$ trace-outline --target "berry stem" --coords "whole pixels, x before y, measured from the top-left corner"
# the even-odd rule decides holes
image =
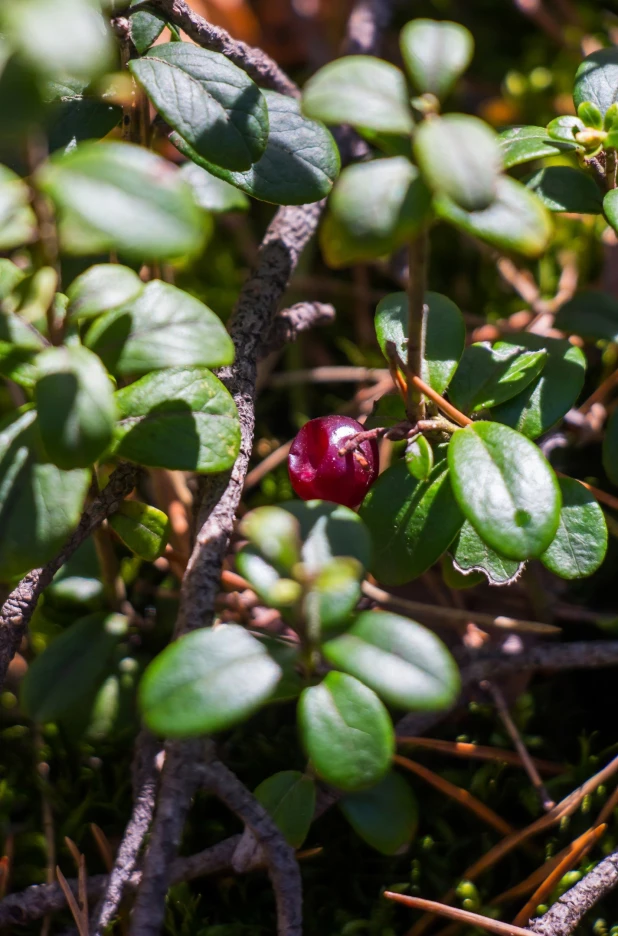
[[[415,375],[420,375],[424,356],[426,307],[425,301],[428,255],[428,232],[424,228],[411,242],[409,248],[408,307],[408,329],[407,386],[406,407],[409,418],[414,423],[425,416],[425,406],[423,398],[413,380]]]
[[[411,374],[411,381],[415,388],[435,403],[442,412],[460,427],[464,427],[471,424],[472,420],[461,412],[415,374]],[[394,342],[388,341],[386,345],[386,352],[389,362],[389,367],[395,384],[405,399],[409,387],[401,371],[404,366],[398,355]]]

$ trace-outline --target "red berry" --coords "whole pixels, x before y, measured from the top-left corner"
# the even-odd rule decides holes
[[[304,500],[321,499],[355,508],[362,500],[378,474],[379,457],[377,442],[365,440],[354,450],[341,455],[339,451],[348,438],[364,430],[362,425],[348,417],[332,415],[311,420],[304,425],[292,443],[288,462],[290,479],[295,493]]]

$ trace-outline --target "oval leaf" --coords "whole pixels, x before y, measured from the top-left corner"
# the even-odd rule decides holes
[[[89,319],[114,309],[136,299],[144,289],[144,283],[132,269],[118,264],[97,264],[89,268],[72,282],[67,291],[69,302],[67,313],[70,319]]]
[[[351,676],[331,671],[320,684],[306,689],[301,694],[298,705],[298,717],[301,740],[316,772],[327,782],[343,790],[351,791],[374,785],[383,777],[390,767],[395,748],[394,730],[388,712],[373,691]]]
[[[400,853],[415,837],[418,824],[418,805],[417,800],[408,782],[397,773],[391,772],[379,783],[369,790],[345,795],[339,801],[339,808],[356,833],[368,844],[382,854],[393,855]]]
[[[603,200],[603,210],[606,218],[614,230],[618,231],[618,189],[611,189],[605,196]]]
[[[603,340],[618,341],[618,300],[608,293],[595,290],[585,290],[575,294],[571,299],[561,306],[556,316],[555,323],[556,328],[566,332],[573,333],[592,340]]]
[[[590,214],[601,214],[603,207],[603,195],[592,177],[584,172],[567,166],[548,166],[524,180],[528,189],[534,192],[550,211]]]
[[[508,585],[515,581],[521,573],[524,567],[523,563],[502,556],[494,550],[490,548],[476,532],[473,526],[466,520],[463,525],[458,536],[453,545],[452,555],[455,568],[466,576],[474,572],[479,572],[484,574],[490,584],[497,585]]]
[[[603,116],[611,105],[618,102],[618,50],[614,47],[596,50],[586,57],[577,70],[574,85],[573,97],[576,108],[585,102],[590,102],[596,105]]]
[[[448,459],[453,490],[461,509],[478,534],[494,549],[508,558],[522,560],[540,556],[547,548],[557,532],[560,513],[560,490],[554,473],[540,451],[530,440],[509,428],[497,423],[480,421],[455,432],[448,447]]]
[[[439,98],[444,97],[450,90],[459,76],[464,72],[471,60],[474,48],[473,36],[463,25],[449,21],[436,21],[428,19],[415,19],[404,26],[400,34],[400,46],[405,65],[415,87],[420,94],[430,93]]]
[[[510,127],[498,136],[498,144],[501,151],[504,169],[509,169],[515,166],[545,157],[557,156],[564,152],[574,151],[581,148],[576,144],[572,135],[566,140],[552,138],[547,128],[533,126]]]
[[[140,55],[144,54],[156,40],[162,32],[166,25],[166,21],[162,14],[155,10],[141,9],[139,11],[130,15],[129,20],[132,41]],[[141,3],[141,0],[131,0],[131,7]]]
[[[246,514],[239,525],[239,534],[255,546],[268,562],[272,563],[284,574],[289,574],[295,564],[300,561],[300,527],[297,519],[288,511],[277,506],[263,506],[255,509]]]
[[[562,496],[559,527],[555,537],[546,552],[541,556],[541,560],[546,567],[560,577],[566,579],[582,578],[591,575],[601,565],[607,550],[607,528],[603,512],[593,495],[575,479],[560,477],[558,480]]]
[[[351,557],[357,560],[365,570],[369,565],[371,554],[371,540],[367,528],[357,513],[347,507],[318,500],[310,501],[288,501],[277,505],[292,514],[300,522],[301,550],[301,559],[306,572],[310,574],[316,574],[329,567],[335,557]]]
[[[190,185],[197,203],[204,209],[216,213],[235,211],[247,211],[250,203],[246,196],[239,189],[209,172],[205,169],[192,162],[187,162],[181,168],[180,172],[185,181]]]
[[[126,500],[121,503],[116,512],[109,517],[108,521],[109,525],[131,551],[141,558],[151,562],[163,554],[170,536],[170,523],[168,517],[163,511],[139,501]]]
[[[145,724],[154,733],[163,736],[181,738],[222,731],[247,719],[273,694],[281,676],[281,670],[259,641],[238,625],[224,624],[214,628],[207,628],[187,634],[171,644],[147,666],[139,688],[139,703]]]
[[[524,347],[505,342],[498,342],[492,347],[487,341],[471,345],[466,348],[454,377],[449,387],[449,397],[457,408],[465,412],[475,412],[495,406],[517,395],[538,376],[546,364],[548,353],[543,349],[528,352]]]
[[[0,165],[0,250],[4,251],[20,246],[33,240],[36,236],[37,225],[36,218],[30,204],[31,195],[27,185],[16,173],[4,166]]]
[[[430,444],[423,435],[419,435],[417,438],[413,439],[407,444],[405,454],[405,461],[407,469],[411,476],[420,481],[426,481],[430,475],[434,462],[433,450]]]
[[[277,773],[263,781],[254,791],[254,795],[270,815],[292,848],[299,848],[303,843],[307,835],[314,815],[316,794],[315,783],[312,778],[298,771],[289,770]]]
[[[350,557],[337,557],[317,574],[306,591],[303,604],[303,611],[308,630],[315,642],[319,642],[320,637],[328,633],[345,627],[361,596],[361,580],[363,576],[363,568],[358,561]]]

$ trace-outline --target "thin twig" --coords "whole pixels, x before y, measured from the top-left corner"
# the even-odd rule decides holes
[[[398,736],[397,744],[406,744],[466,759],[475,759],[505,763],[515,766],[524,767],[519,754],[511,750],[486,746],[463,742],[455,742],[432,738],[403,736]],[[566,766],[541,759],[533,758],[533,762],[539,771],[552,775],[561,775],[567,770]]]
[[[588,911],[600,900],[618,885],[618,852],[614,852],[603,860],[576,885],[561,896],[543,916],[531,921],[529,930],[541,936],[570,936]]]
[[[334,307],[328,303],[304,301],[289,307],[279,312],[274,318],[270,332],[261,351],[260,357],[278,351],[287,344],[296,341],[300,334],[315,327],[320,327],[332,324],[336,314]]]
[[[437,914],[471,926],[477,926],[490,932],[495,933],[499,936],[530,936],[530,931],[514,925],[497,921],[481,915],[433,901],[387,891],[382,896],[394,901],[419,910],[423,910],[433,915]]]

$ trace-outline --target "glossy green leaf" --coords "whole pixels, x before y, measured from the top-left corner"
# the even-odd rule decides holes
[[[561,476],[558,480],[562,496],[562,504],[558,529],[555,537],[541,559],[546,567],[560,577],[566,579],[575,579],[590,576],[601,564],[606,554],[608,534],[604,514],[596,499],[584,486],[574,479]]]
[[[170,536],[170,523],[166,513],[150,505],[135,500],[126,500],[121,503],[116,512],[109,517],[108,522],[110,526],[130,550],[138,556],[148,561],[153,561],[163,554]]]
[[[351,557],[357,560],[365,570],[369,566],[371,554],[371,540],[368,530],[357,513],[347,507],[318,500],[310,501],[288,501],[277,505],[299,519],[302,545],[301,550],[301,559],[307,574],[316,574],[329,566],[334,557]]]
[[[610,106],[618,101],[618,50],[614,47],[595,50],[584,59],[577,70],[574,84],[573,97],[576,108],[584,102],[592,102],[604,116]]]
[[[49,107],[50,122],[49,131],[49,150],[52,154],[57,150],[69,151],[78,143],[87,140],[101,139],[117,126],[122,116],[122,107],[95,93],[88,79],[65,78],[46,83],[46,96]]]
[[[422,481],[427,480],[434,466],[434,458],[432,446],[422,434],[408,442],[405,453],[405,461],[407,469],[411,476],[417,480]]]
[[[98,355],[112,373],[122,375],[140,375],[158,368],[198,365],[213,367],[231,364],[234,358],[234,347],[230,337],[218,316],[202,302],[176,287],[158,280],[151,280],[135,299],[99,317],[91,326],[85,338],[85,344]]]
[[[460,690],[460,680],[456,663],[444,644],[432,631],[409,619],[387,612],[366,611],[359,614],[353,626],[344,634],[325,643],[322,648],[323,655],[331,665],[357,678],[371,688],[388,704],[408,710],[438,710],[450,707],[458,697]]]
[[[181,168],[180,172],[185,181],[190,185],[197,203],[204,209],[216,213],[220,213],[232,211],[247,211],[250,203],[247,197],[236,187],[209,172],[192,162],[187,162]]]
[[[374,403],[372,411],[367,418],[364,425],[365,430],[378,427],[391,427],[407,419],[405,408],[405,404],[401,396],[397,393],[390,393],[381,397]]]
[[[394,729],[387,710],[373,691],[351,676],[331,671],[320,684],[303,690],[298,705],[298,718],[301,741],[315,771],[327,782],[343,790],[352,791],[371,786],[378,782],[389,770],[395,747]]]
[[[209,473],[224,471],[232,466],[238,454],[240,443],[240,433],[237,410],[231,395],[219,380],[207,369],[199,367],[179,367],[149,374],[115,394],[119,417],[115,435],[115,453],[137,463],[155,467]]]
[[[606,425],[602,454],[603,458],[603,466],[606,474],[612,483],[618,486],[618,410],[613,410]]]
[[[611,189],[605,196],[603,200],[603,209],[605,216],[613,229],[618,231],[618,189]]]
[[[181,738],[213,733],[227,729],[245,720],[264,704],[273,693],[281,676],[281,670],[259,641],[238,625],[225,624],[212,628],[205,628],[186,635],[172,643],[149,664],[139,686],[139,704],[145,724],[154,733],[161,736]]]
[[[43,339],[35,328],[13,313],[0,311],[0,374],[29,389],[33,388],[38,375],[34,362],[36,356],[44,347]]]
[[[78,620],[59,635],[29,667],[21,687],[21,702],[25,712],[38,724],[54,720],[78,706],[103,677],[113,651],[119,640],[127,631],[129,621],[123,615],[106,612],[99,612]]]
[[[603,127],[603,116],[597,106],[590,101],[582,101],[577,108],[577,117],[583,122],[586,127],[601,130]]]
[[[603,205],[603,195],[592,177],[584,172],[567,166],[549,166],[540,170],[525,180],[527,188],[535,193],[550,211],[595,214],[601,213]]]
[[[159,11],[152,9],[141,9],[137,12],[132,14],[129,18],[131,38],[139,54],[142,55],[153,45],[162,32],[166,25],[166,21],[163,15]],[[141,3],[141,0],[131,0],[130,6],[134,6]]]
[[[143,57],[130,61],[129,68],[163,118],[204,159],[233,171],[245,171],[260,158],[266,147],[269,126],[267,104],[258,87],[245,72],[221,54],[187,42],[173,42],[155,46]]]
[[[300,526],[298,520],[289,512],[277,506],[262,506],[251,511],[244,516],[239,525],[239,534],[257,548],[267,561],[273,564],[283,573],[289,573],[295,564],[300,561]]]
[[[361,580],[363,576],[363,568],[357,560],[350,557],[336,557],[316,575],[307,589],[303,604],[303,611],[309,633],[314,642],[319,642],[320,637],[346,625],[361,596]]]
[[[467,212],[477,212],[488,208],[496,198],[498,177],[501,167],[501,154],[496,133],[486,124],[477,118],[460,114],[450,114],[443,117],[434,117],[421,123],[414,135],[414,153],[424,179],[435,193],[446,196]]]
[[[561,139],[553,139],[548,127],[522,126],[520,127],[512,127],[499,134],[498,143],[502,156],[504,169],[509,169],[515,166],[546,157],[557,156],[564,152],[574,151],[579,148],[572,137],[567,140]]]
[[[30,192],[27,185],[16,173],[4,166],[0,165],[0,250],[4,251],[20,246],[33,240],[36,235],[36,219],[30,204]]]
[[[566,340],[542,337],[525,332],[512,335],[510,339],[532,351],[545,349],[549,355],[541,374],[517,396],[492,410],[492,418],[508,425],[531,438],[536,438],[557,423],[576,401],[584,382],[586,360],[582,351]]]
[[[576,142],[575,138],[576,134],[585,129],[583,122],[577,117],[573,115],[563,115],[552,120],[547,126],[547,132],[550,138],[557,142],[571,144],[575,148],[583,149],[583,147]]]
[[[382,854],[393,855],[401,853],[414,839],[418,825],[419,811],[417,799],[408,782],[398,773],[390,772],[376,785],[368,790],[345,795],[340,799],[338,804],[343,814],[354,830],[365,842]]]
[[[454,433],[448,448],[448,460],[453,490],[463,514],[489,546],[508,558],[522,560],[539,556],[547,549],[558,529],[561,499],[557,480],[550,466],[537,447],[526,437],[499,423],[480,421]]]
[[[449,398],[457,408],[466,413],[475,412],[495,406],[517,395],[541,373],[547,361],[548,353],[543,349],[528,351],[522,346],[501,341],[492,345],[488,342],[476,343],[466,348],[454,377],[449,387]]]
[[[473,526],[466,519],[452,547],[452,554],[455,568],[464,574],[469,575],[477,571],[483,573],[489,583],[496,585],[508,585],[515,581],[519,576],[524,567],[518,560],[509,559],[501,555],[491,548],[476,532]]]
[[[475,47],[472,36],[465,27],[457,23],[445,20],[415,19],[405,25],[400,34],[400,46],[405,65],[415,87],[420,94],[430,93],[441,99],[449,92],[459,76],[468,68]]]
[[[89,472],[81,469],[65,472],[49,462],[42,447],[35,410],[27,408],[12,414],[0,423],[0,560],[0,579],[6,580],[20,575],[46,562],[56,554],[79,521],[90,478]]]
[[[335,186],[329,204],[331,213],[321,227],[321,247],[330,266],[340,266],[354,262],[376,258],[389,253],[413,237],[429,221],[431,208],[431,195],[415,166],[406,157],[393,157],[352,165],[344,170]]]
[[[425,346],[421,378],[440,394],[444,392],[455,372],[465,346],[465,326],[462,314],[454,302],[447,297],[435,292],[426,292],[425,297]],[[407,361],[408,301],[406,292],[388,294],[378,303],[375,316],[375,325],[378,341],[385,356],[387,342],[394,342],[401,360]]]
[[[437,463],[427,481],[421,483],[411,476],[404,461],[398,461],[379,476],[362,503],[360,513],[372,536],[374,553],[371,571],[379,581],[388,586],[404,584],[419,576],[438,560],[457,534],[463,521],[463,515],[454,497],[445,461]]]
[[[69,319],[90,319],[133,301],[144,291],[144,283],[132,269],[118,264],[98,264],[90,267],[73,281],[66,292],[69,299],[68,313]]]
[[[47,311],[54,302],[57,295],[58,275],[56,270],[49,266],[42,266],[25,276],[11,296],[3,304],[6,311],[18,313],[20,318],[29,323],[35,323],[45,328],[44,324]]]
[[[514,251],[530,257],[536,257],[546,249],[552,233],[551,217],[542,202],[521,183],[508,177],[499,177],[497,184],[497,198],[486,210],[467,212],[444,194],[439,195],[434,201],[434,207],[438,216],[466,233],[470,234],[491,245],[507,251]]]
[[[81,607],[81,612],[98,610],[102,607],[104,600],[103,584],[100,578],[100,566],[93,540],[91,536],[78,548],[56,574],[52,582],[44,591],[44,602],[62,610],[69,610],[74,614]]]
[[[49,348],[39,355],[36,362],[39,373],[35,388],[35,399],[41,436],[47,456],[57,466],[66,470],[91,466],[105,451],[112,440],[116,415],[116,409],[112,384],[98,357],[84,347],[75,345],[67,347]]]
[[[320,123],[301,115],[299,101],[272,91],[262,90],[267,103],[269,120],[269,132],[267,145],[262,157],[245,172],[234,172],[220,167],[201,158],[179,134],[174,133],[169,137],[180,152],[199,166],[257,199],[275,204],[296,205],[314,202],[328,195],[339,172],[339,152],[331,133]]]
[[[293,579],[281,576],[279,572],[272,563],[268,562],[255,546],[247,545],[236,554],[236,564],[238,572],[248,581],[252,588],[267,605],[280,609],[293,607],[302,596],[302,585]]]
[[[338,59],[321,68],[304,86],[302,101],[303,112],[308,116],[329,124],[348,124],[354,127],[364,127],[376,131],[395,134],[410,134],[413,128],[413,124],[405,78],[402,72],[392,64],[371,56],[355,55]]]
[[[260,783],[254,792],[256,798],[271,816],[288,843],[294,848],[299,848],[303,843],[307,835],[314,815],[316,794],[315,782],[311,777],[298,771],[289,770],[277,773]]]
[[[592,340],[605,339],[611,341],[618,341],[618,300],[608,293],[596,290],[585,290],[577,293],[560,308],[556,316],[555,322],[556,328],[566,332],[573,333]]]
[[[66,154],[56,154],[37,172],[36,183],[54,202],[60,216],[60,235],[64,249],[69,253],[80,255],[116,250],[124,255],[138,259],[163,260],[199,253],[204,243],[205,221],[203,213],[195,203],[191,190],[177,170],[168,161],[141,147],[119,142],[82,143]]]

